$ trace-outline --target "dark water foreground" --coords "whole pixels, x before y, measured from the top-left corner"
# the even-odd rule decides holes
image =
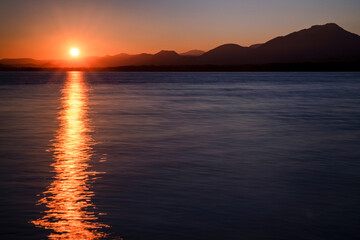
[[[360,73],[94,73],[0,72],[0,239],[120,239],[130,240],[225,239],[359,239],[360,232]]]

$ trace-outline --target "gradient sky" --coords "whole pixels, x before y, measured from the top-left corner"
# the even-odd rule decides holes
[[[69,57],[69,48],[78,46],[83,56],[95,56],[112,55],[125,52],[132,54],[145,52],[154,53],[162,49],[184,52],[193,49],[208,50],[224,43],[235,43],[246,46],[267,41],[274,37],[282,35],[318,24],[334,22],[349,31],[360,34],[360,0],[233,0],[116,0],[0,0],[0,58],[7,58],[30,57],[40,59],[60,59]]]

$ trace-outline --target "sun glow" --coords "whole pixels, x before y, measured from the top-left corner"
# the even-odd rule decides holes
[[[70,54],[73,56],[78,56],[79,54],[79,50],[76,48],[74,48],[70,50]]]

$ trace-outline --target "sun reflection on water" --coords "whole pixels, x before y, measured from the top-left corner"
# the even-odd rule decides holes
[[[54,180],[43,194],[43,198],[39,200],[39,204],[44,204],[47,209],[44,213],[44,217],[31,222],[38,227],[52,230],[48,237],[51,239],[82,239],[84,240],[101,239],[107,236],[102,232],[102,228],[109,226],[97,222],[98,219],[92,199],[94,193],[91,189],[91,179],[99,172],[90,171],[90,161],[93,154],[93,149],[94,141],[90,135],[91,131],[90,121],[88,117],[88,103],[87,94],[88,90],[84,82],[83,72],[68,72],[66,83],[62,91],[61,106],[59,113],[60,125],[55,137],[52,148],[54,160],[53,166],[55,174]]]

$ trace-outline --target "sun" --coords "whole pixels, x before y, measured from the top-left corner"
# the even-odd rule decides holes
[[[79,50],[77,48],[73,48],[70,50],[70,54],[73,56],[78,56],[79,54]]]

